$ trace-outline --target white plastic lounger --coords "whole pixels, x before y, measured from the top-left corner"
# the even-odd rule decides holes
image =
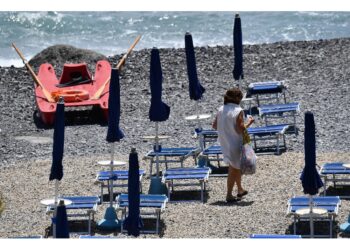
[[[300,239],[302,238],[301,235],[285,235],[269,234],[252,234],[248,237],[250,238],[259,239]]]
[[[67,200],[69,200],[73,203],[66,205],[67,215],[68,218],[71,217],[75,218],[80,217],[84,218],[86,217],[88,221],[88,234],[91,235],[91,228],[92,222],[94,219],[94,214],[96,213],[97,209],[97,205],[99,204],[100,200],[98,196],[67,196],[63,197],[59,197]],[[52,215],[54,211],[54,206],[50,205],[47,208],[46,213]]]
[[[334,188],[336,188],[337,183],[345,183],[350,182],[350,163],[336,162],[332,162],[334,163],[327,163],[321,166],[320,171],[319,171],[324,180],[324,189],[323,194],[325,195],[326,194],[327,182],[333,182]],[[340,196],[343,198],[350,198],[350,193],[349,196]]]
[[[142,218],[147,218],[156,219],[156,230],[141,230],[142,233],[154,233],[159,234],[160,223],[161,213],[165,211],[166,205],[168,199],[166,195],[141,194],[140,195],[140,214]],[[122,211],[122,217],[121,232],[124,232],[123,223],[127,216],[129,203],[128,200],[128,194],[121,194],[116,197],[116,211]]]
[[[268,118],[280,118],[293,117],[293,122],[288,122],[288,124],[292,125],[294,129],[294,133],[297,134],[296,118],[296,114],[300,111],[300,104],[296,102],[294,103],[277,104],[269,105],[263,105],[258,108],[259,112],[259,115],[265,119],[265,124],[267,127],[268,123]]]
[[[256,141],[261,141],[276,140],[276,145],[275,143],[276,150],[276,154],[280,154],[280,150],[282,149],[286,149],[286,144],[285,135],[286,131],[290,128],[290,124],[280,124],[276,125],[271,125],[263,127],[250,127],[246,130],[251,137],[252,141],[254,145],[254,149],[256,152],[265,148],[271,148],[271,146],[265,145],[267,144],[258,146]],[[282,145],[280,142],[280,137],[282,137],[283,141]]]
[[[112,179],[113,181],[113,187],[127,187],[128,175],[128,170],[114,170],[112,176],[109,170],[105,171],[99,171],[96,177],[95,183],[100,185],[101,189],[101,202],[103,202],[103,192],[104,188],[108,188],[106,189],[109,190],[108,181]],[[139,172],[139,180],[141,184],[142,179],[145,174],[145,170],[140,169]],[[140,192],[142,192],[142,185],[140,185]]]
[[[286,104],[286,98],[285,94],[286,86],[284,85],[284,81],[268,81],[264,82],[257,82],[251,83],[249,84],[246,96],[248,98],[255,96],[256,96],[257,105],[260,106],[260,101],[263,100],[276,100],[276,102],[279,102],[280,96],[283,95],[284,101]],[[264,98],[260,98],[261,94],[262,95],[266,96]]]
[[[208,182],[209,176],[211,169],[206,167],[201,168],[197,167],[198,168],[183,168],[169,169],[164,172],[162,179],[162,181],[168,185],[168,198],[170,202],[171,193],[175,192],[174,191],[174,186],[194,186],[199,185],[201,189],[201,200],[204,204],[204,193],[206,190],[206,182]],[[175,181],[178,183],[174,184],[174,182]]]
[[[159,164],[164,163],[167,170],[168,168],[168,164],[171,163],[180,163],[180,167],[183,167],[183,163],[188,157],[192,156],[196,162],[196,158],[200,152],[200,148],[194,147],[181,147],[177,148],[161,148],[160,152],[158,152],[159,161],[158,159]],[[154,150],[150,150],[145,156],[146,159],[150,159],[150,176],[152,175],[152,171],[153,165],[156,161],[156,153]]]
[[[333,227],[333,223],[335,219],[339,212],[339,208],[341,204],[340,196],[319,196],[313,198],[313,210],[314,212],[312,216],[314,221],[329,221],[329,237],[332,238]],[[289,216],[293,216],[294,220],[293,225],[294,230],[294,234],[296,234],[296,223],[299,221],[310,221],[310,214],[306,212],[310,207],[310,201],[309,197],[303,196],[293,197],[293,198],[289,199],[288,203],[287,214]],[[313,235],[316,236],[325,236],[323,235]]]

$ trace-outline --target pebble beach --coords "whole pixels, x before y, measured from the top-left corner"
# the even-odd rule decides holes
[[[268,154],[258,155],[257,173],[251,176],[244,176],[243,183],[249,194],[240,202],[227,204],[225,200],[226,177],[210,177],[205,202],[170,202],[162,216],[160,235],[141,234],[140,238],[200,238],[221,239],[246,238],[251,234],[292,234],[294,220],[286,215],[288,199],[295,195],[302,195],[302,187],[299,177],[304,165],[304,111],[314,112],[316,128],[317,165],[337,161],[350,162],[349,147],[350,125],[348,115],[350,107],[350,38],[326,40],[300,41],[253,45],[244,45],[244,78],[241,82],[244,90],[252,82],[276,80],[284,80],[287,87],[287,101],[299,102],[301,110],[297,117],[298,135],[286,135],[287,150],[280,155]],[[53,129],[36,122],[35,99],[33,92],[33,81],[25,68],[0,67],[0,194],[6,204],[0,218],[0,238],[34,235],[44,235],[50,224],[50,219],[45,213],[45,209],[39,201],[54,195],[54,184],[48,180],[51,163]],[[78,117],[68,113],[65,130],[64,176],[59,186],[60,195],[99,195],[99,186],[94,184],[96,174],[101,168],[96,161],[110,159],[110,145],[106,141],[107,126],[103,121],[89,117]],[[121,73],[121,111],[120,126],[126,135],[124,139],[115,144],[115,159],[127,161],[131,148],[135,147],[139,155],[140,168],[149,171],[149,162],[142,157],[152,148],[152,141],[142,140],[142,136],[154,134],[155,126],[148,118],[150,99],[149,78],[150,48],[132,52]],[[162,144],[170,147],[196,146],[198,142],[191,136],[196,124],[186,121],[185,117],[196,112],[195,102],[189,99],[185,49],[159,49],[163,73],[163,101],[171,107],[170,119],[159,124],[160,133],[171,137]],[[223,102],[223,95],[227,89],[238,84],[232,78],[233,60],[232,46],[195,47],[198,75],[206,91],[198,106],[200,113],[215,115],[217,109]],[[83,52],[75,57],[68,57],[72,51],[61,58],[57,47],[41,53],[30,61],[35,70],[44,62],[51,62],[59,76],[65,62],[87,62],[92,73],[96,62],[104,55]],[[347,220],[350,209],[350,201],[343,199],[334,230],[334,237],[348,237],[339,233],[339,225]],[[94,222],[103,218],[107,203],[98,207]],[[144,178],[142,184],[144,192],[148,191],[150,183],[148,178]],[[107,58],[115,67],[122,55]],[[316,229],[323,233],[327,232],[327,227],[321,223]],[[307,234],[308,224],[301,226],[299,233]],[[202,125],[209,128],[212,120],[208,118]],[[114,237],[129,237],[118,232],[112,232]],[[328,194],[338,194],[336,190],[327,187]],[[189,159],[184,166],[191,167],[195,163]],[[256,125],[263,124],[263,120],[256,116]],[[106,234],[96,229],[95,234]],[[195,199],[199,193],[193,193]]]

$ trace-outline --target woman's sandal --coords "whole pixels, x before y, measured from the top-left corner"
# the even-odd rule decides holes
[[[246,191],[241,192],[243,193],[238,193],[237,196],[237,198],[241,198],[240,199],[244,196],[248,194],[248,191],[244,190]]]
[[[237,202],[238,200],[236,197],[232,196],[230,197],[226,197],[226,202],[229,203]]]

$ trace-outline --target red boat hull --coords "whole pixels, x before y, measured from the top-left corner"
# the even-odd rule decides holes
[[[65,107],[92,106],[98,106],[101,110],[105,119],[107,119],[108,113],[109,81],[106,85],[105,82],[110,80],[111,70],[110,62],[103,60],[97,62],[93,81],[85,63],[79,64],[65,64],[62,75],[58,81],[54,68],[51,64],[47,63],[41,65],[37,76],[42,84],[48,92],[53,93],[58,91],[73,92],[81,92],[85,94],[83,99],[70,102],[65,101]],[[40,116],[43,123],[50,126],[54,123],[54,118],[57,104],[48,101],[45,97],[40,86],[36,86],[35,90],[36,102]],[[81,76],[89,78],[87,83],[59,88],[55,85],[69,82],[69,74],[80,72]],[[105,86],[102,93],[98,99],[91,99],[93,96],[105,83]]]

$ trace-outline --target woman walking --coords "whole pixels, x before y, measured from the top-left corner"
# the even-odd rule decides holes
[[[242,187],[240,166],[243,137],[244,130],[250,126],[255,120],[250,116],[246,125],[244,122],[244,114],[243,110],[239,105],[242,99],[243,95],[239,88],[234,87],[226,91],[224,98],[224,105],[220,107],[213,123],[212,127],[218,131],[218,140],[221,146],[224,162],[229,165],[228,172],[226,202],[233,202],[239,200],[249,192]],[[237,199],[231,194],[236,183],[238,191],[237,194]]]

